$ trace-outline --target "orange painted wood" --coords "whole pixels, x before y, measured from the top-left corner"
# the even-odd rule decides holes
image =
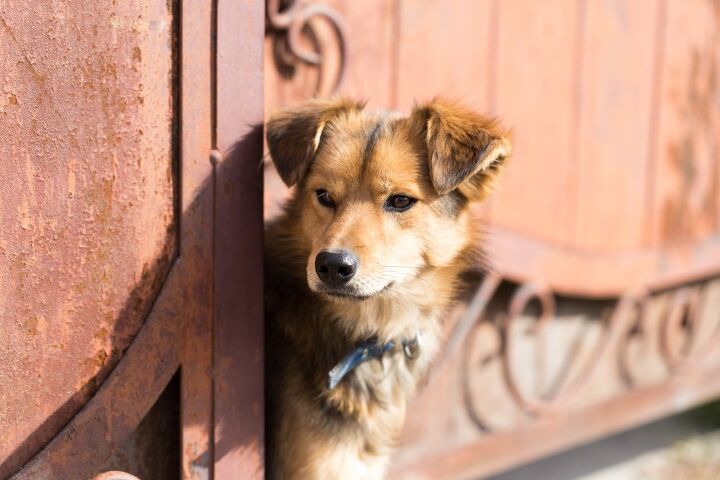
[[[438,95],[460,99],[478,109],[485,111],[490,110],[490,99],[488,94],[489,80],[493,68],[490,64],[492,24],[492,0],[453,2],[438,0],[402,2],[400,11],[398,52],[397,107],[403,110],[410,110],[415,100],[426,100]]]
[[[566,192],[575,194],[575,198],[568,198],[569,202],[576,202],[574,225],[573,245],[586,251],[599,252],[637,249],[642,245],[646,194],[649,187],[648,169],[649,151],[654,79],[659,23],[659,0],[649,0],[642,2],[587,2],[583,23],[579,127],[576,186]]]
[[[514,129],[514,152],[499,192],[493,199],[492,220],[499,225],[547,241],[563,244],[567,244],[573,207],[568,198],[572,186],[571,163],[577,161],[572,147],[575,134],[577,75],[576,48],[577,42],[578,2],[571,0],[560,0],[552,2],[534,2],[506,1],[499,2],[497,68],[497,109],[503,120]]]
[[[718,207],[718,149],[720,140],[717,114],[718,70],[720,63],[718,52],[720,45],[720,7],[716,3],[697,0],[683,1],[668,1],[664,43],[665,57],[663,61],[656,171],[650,216],[652,245],[663,245],[693,241],[707,236],[717,229]]]

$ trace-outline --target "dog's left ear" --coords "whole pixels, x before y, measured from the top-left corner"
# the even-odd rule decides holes
[[[506,134],[494,120],[483,117],[456,103],[436,98],[428,104],[417,106],[411,116],[426,144],[431,181],[435,190],[441,195],[457,189],[471,201],[478,201],[483,199],[490,193],[493,181],[501,170],[512,148]]]

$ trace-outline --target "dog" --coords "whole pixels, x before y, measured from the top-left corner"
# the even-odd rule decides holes
[[[283,182],[296,188],[282,215],[266,227],[266,344],[267,474],[270,479],[382,479],[404,422],[407,402],[423,379],[440,347],[441,318],[456,299],[463,273],[477,265],[480,231],[469,207],[487,198],[512,149],[507,134],[497,122],[475,113],[457,103],[439,98],[416,106],[408,116],[390,112],[366,113],[363,104],[346,98],[312,101],[272,116],[267,125],[267,142],[272,160]]]

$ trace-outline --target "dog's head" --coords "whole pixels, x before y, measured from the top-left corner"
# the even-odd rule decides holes
[[[407,116],[391,113],[364,114],[362,104],[343,99],[310,102],[300,107],[277,114],[268,122],[267,137],[271,156],[282,179],[289,186],[296,185],[297,222],[310,251],[307,261],[307,281],[313,291],[333,296],[361,299],[395,291],[427,270],[450,265],[471,241],[469,204],[484,199],[510,150],[510,144],[496,123],[454,103],[438,99],[417,107]]]

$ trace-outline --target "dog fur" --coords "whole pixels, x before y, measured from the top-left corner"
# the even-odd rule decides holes
[[[477,266],[479,231],[469,207],[487,196],[510,151],[510,143],[500,125],[453,102],[437,99],[417,107],[407,116],[389,112],[365,113],[363,104],[343,98],[313,101],[272,116],[266,129],[270,154],[283,181],[296,189],[283,214],[266,228],[266,266],[267,472],[270,479],[383,479],[392,449],[404,423],[406,405],[440,347],[440,320],[455,298],[462,273]],[[400,347],[359,365],[332,390],[327,387],[327,373],[359,343],[375,338],[378,343],[414,338],[418,331],[423,335],[419,355],[409,358]],[[339,289],[326,286],[316,273],[315,258],[320,251],[350,250],[359,260],[358,271],[348,284]],[[417,200],[406,211],[396,211],[388,203],[391,195],[401,195]],[[324,190],[334,206],[320,203]]]

